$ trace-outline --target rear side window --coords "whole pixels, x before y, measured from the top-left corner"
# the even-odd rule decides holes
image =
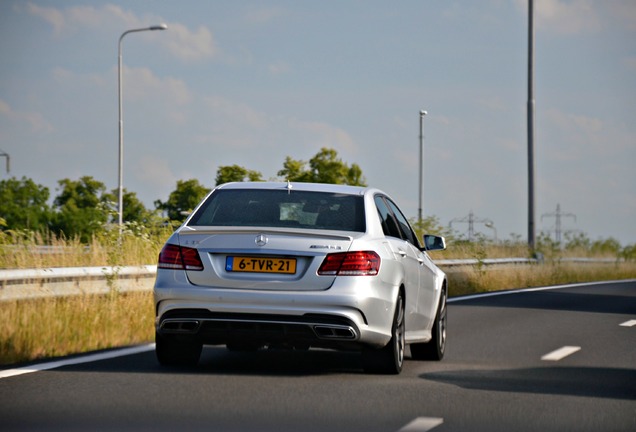
[[[378,212],[384,235],[394,237],[401,238],[402,236],[398,227],[398,223],[384,200],[381,196],[375,196],[375,202]]]
[[[384,234],[393,237],[400,238],[409,242],[415,246],[420,247],[416,236],[410,226],[407,220],[396,205],[389,198],[377,195],[375,201]]]
[[[365,232],[364,204],[362,196],[321,192],[245,189],[222,189],[212,193],[189,221],[188,226],[245,226],[268,227],[295,227],[313,229],[323,229]]]

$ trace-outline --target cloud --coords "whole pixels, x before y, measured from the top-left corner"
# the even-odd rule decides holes
[[[168,30],[170,33],[170,37],[166,38],[161,43],[166,46],[171,53],[180,59],[188,61],[197,60],[205,58],[211,58],[218,54],[218,49],[212,34],[208,29],[202,26],[195,32],[190,31],[186,26],[179,24],[168,24]]]
[[[154,95],[168,101],[172,104],[181,105],[186,105],[192,102],[193,98],[192,93],[187,86],[184,81],[170,77],[162,78],[155,75],[150,69],[142,67],[138,68],[129,68],[124,66],[123,73],[123,85],[125,88],[125,97],[132,100],[144,98]]]
[[[43,19],[53,26],[54,31],[56,34],[60,34],[66,26],[65,18],[62,12],[54,8],[50,8],[42,7],[29,3],[27,8],[30,13]]]
[[[318,146],[322,147],[335,148],[340,153],[341,149],[351,153],[355,153],[357,149],[355,141],[348,132],[342,129],[323,122],[315,122],[301,121],[294,119],[289,119],[289,126],[294,129],[307,133],[311,141],[315,142]]]
[[[572,35],[584,33],[597,33],[602,27],[602,20],[598,8],[600,4],[605,4],[605,2],[594,2],[590,0],[539,0],[534,3],[536,26],[557,34],[568,35]],[[528,0],[516,0],[517,5],[521,10],[528,11]]]
[[[154,15],[148,15],[140,17],[115,5],[109,4],[99,8],[88,6],[78,6],[62,9],[42,7],[29,2],[27,8],[28,12],[46,21],[53,27],[54,33],[58,36],[84,28],[97,29],[106,29],[111,32],[115,26],[122,31],[129,29],[144,28],[166,22],[161,17]],[[162,37],[155,39],[158,44],[165,46],[168,51],[178,58],[185,61],[201,60],[214,57],[220,52],[211,31],[202,25],[194,31],[179,23],[168,23],[168,33]]]
[[[0,100],[0,119],[4,118],[13,123],[22,123],[28,125],[32,132],[45,133],[53,132],[54,128],[53,125],[44,118],[40,113],[34,112],[22,112],[14,110],[9,104],[2,100]]]

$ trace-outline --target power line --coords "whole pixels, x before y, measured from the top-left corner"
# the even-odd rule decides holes
[[[545,217],[555,217],[556,221],[555,228],[555,240],[557,243],[561,243],[562,229],[562,217],[570,217],[574,218],[575,223],[576,221],[576,215],[572,213],[563,213],[561,210],[560,204],[557,204],[556,211],[553,213],[547,213],[542,215],[541,220]]]
[[[469,214],[462,218],[456,218],[450,221],[449,226],[452,230],[453,223],[468,223],[468,240],[473,241],[475,235],[474,224],[483,224],[487,227],[493,229],[495,236],[495,241],[497,240],[497,236],[493,221],[487,218],[479,218],[475,216],[472,209]]]

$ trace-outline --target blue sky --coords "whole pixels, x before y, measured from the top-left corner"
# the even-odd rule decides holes
[[[286,156],[307,161],[323,147],[334,148],[345,162],[360,165],[368,183],[390,193],[409,217],[417,217],[418,191],[419,111],[425,109],[423,214],[437,216],[444,225],[473,213],[476,218],[492,220],[499,240],[527,234],[527,0],[387,1],[21,1],[3,0],[0,6],[0,149],[11,156],[11,171],[8,175],[0,159],[0,178],[25,176],[51,189],[54,198],[58,180],[91,175],[111,189],[117,188],[118,151],[117,42],[124,30],[166,23],[169,30],[128,34],[123,41],[124,135],[124,187],[137,193],[149,208],[156,199],[166,200],[178,181],[195,178],[212,188],[218,166],[237,164],[274,179]],[[535,0],[536,36],[536,203],[537,231],[554,230],[556,207],[575,216],[562,219],[562,229],[585,232],[592,240],[614,237],[624,244],[636,243],[636,3],[632,0]],[[478,223],[474,229],[490,236],[495,232]],[[457,221],[452,227],[463,234],[469,226]]]

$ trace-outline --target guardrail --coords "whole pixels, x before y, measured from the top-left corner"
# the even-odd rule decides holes
[[[153,287],[157,268],[156,264],[143,266],[101,267],[75,267],[34,269],[0,270],[0,301],[86,294],[105,294],[114,290],[119,292],[134,291],[150,291]],[[535,264],[542,262],[535,259],[525,258],[499,258],[497,259],[468,259],[434,260],[436,264],[447,271],[461,271],[461,267],[484,266],[490,267]],[[616,259],[562,258],[561,262],[596,263],[615,263]]]
[[[143,266],[109,267],[76,267],[33,269],[0,270],[0,301],[85,294],[104,294],[114,291],[148,291],[153,289],[157,266],[147,265]]]

